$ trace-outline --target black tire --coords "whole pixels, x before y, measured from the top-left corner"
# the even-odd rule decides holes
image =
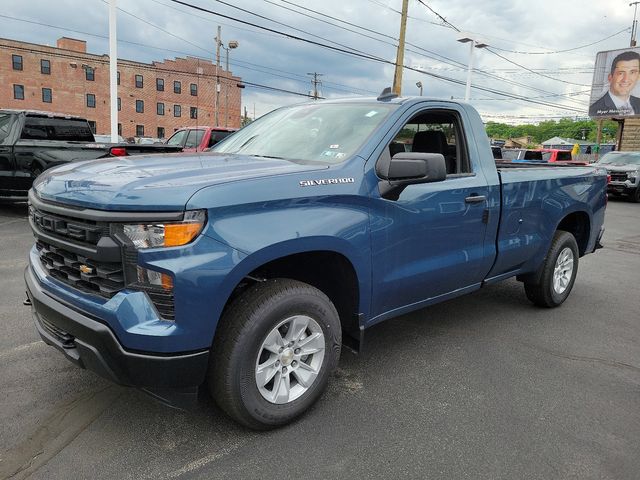
[[[208,376],[208,381],[211,394],[218,406],[233,419],[251,429],[264,430],[287,424],[311,407],[325,390],[330,374],[338,364],[341,347],[341,325],[337,311],[327,296],[319,290],[305,283],[288,279],[273,279],[255,285],[236,299],[222,317],[213,344]],[[324,353],[316,378],[300,396],[286,403],[272,403],[265,398],[258,388],[256,377],[257,364],[263,353],[263,342],[267,341],[267,337],[281,322],[298,314],[313,319],[322,330],[324,337]],[[292,384],[298,379],[293,372],[289,372]]]
[[[640,186],[634,190],[629,196],[629,200],[634,203],[640,203]]]
[[[532,277],[537,280],[528,280],[524,282],[525,291],[529,300],[538,306],[550,308],[556,307],[562,304],[569,295],[574,284],[578,269],[579,253],[577,243],[573,235],[567,232],[558,230],[555,234],[548,252],[538,272]],[[571,275],[567,285],[563,291],[559,293],[554,286],[554,272],[558,258],[567,248],[570,249],[573,256],[573,261]]]

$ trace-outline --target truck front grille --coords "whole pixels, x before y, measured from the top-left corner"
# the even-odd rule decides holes
[[[110,298],[124,288],[125,284],[122,263],[101,262],[84,257],[75,253],[46,243],[41,240],[37,240],[36,245],[43,266],[51,276],[73,287],[86,292],[95,294],[105,298]]]
[[[628,177],[627,174],[628,173],[611,173],[611,180],[614,181],[618,181],[622,182],[626,181]]]
[[[50,235],[61,238],[90,245],[96,245],[101,237],[109,235],[109,227],[107,223],[102,224],[92,221],[69,217],[39,210],[32,206],[29,206],[29,215],[35,226]]]

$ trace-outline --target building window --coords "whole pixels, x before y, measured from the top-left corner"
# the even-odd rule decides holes
[[[42,101],[45,103],[52,103],[52,92],[51,88],[42,88]]]
[[[181,117],[181,106],[179,105],[174,105],[174,109],[173,107],[174,113],[174,117]]]
[[[49,75],[51,73],[51,69],[50,60],[45,59],[41,59],[41,73]]]
[[[157,115],[164,115],[165,113],[165,107],[164,103],[157,103]]]
[[[13,86],[14,95],[14,99],[23,100],[24,100],[24,86],[15,84]]]
[[[117,110],[120,111],[121,111],[121,99],[119,96],[117,99]]]
[[[179,94],[181,93],[181,82],[179,81],[174,81],[174,93]]]
[[[12,55],[12,60],[13,70],[23,70],[23,57],[19,55]]]
[[[91,108],[95,108],[96,104],[96,99],[95,94],[86,94],[86,103],[87,107]]]
[[[117,125],[117,131],[118,135],[122,135],[122,125],[123,124],[119,123]]]
[[[144,136],[144,125],[136,125],[136,136],[140,137]]]
[[[136,112],[139,113],[143,113],[144,111],[144,101],[140,100],[136,100]]]
[[[157,91],[164,91],[164,79],[160,78],[157,78],[156,81],[156,87]]]
[[[141,75],[135,75],[135,87],[138,88],[143,88],[143,76]]]
[[[190,118],[193,119],[197,119],[198,117],[198,109],[195,107],[190,107]]]
[[[85,72],[86,80],[89,81],[95,81],[95,69],[91,67],[87,66],[86,68],[85,66]]]
[[[89,125],[91,130],[93,134],[95,134],[97,130],[97,125],[96,121],[88,120]]]
[[[165,138],[165,131],[164,127],[158,127],[157,130],[157,138],[161,139]]]
[[[121,72],[117,71],[117,85],[120,85],[120,73]]]
[[[190,84],[190,94],[193,96],[197,96],[198,92],[197,91],[197,84],[192,84],[194,83]]]

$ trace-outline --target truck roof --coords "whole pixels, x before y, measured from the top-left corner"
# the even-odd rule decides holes
[[[37,110],[17,109],[12,109],[4,108],[0,109],[0,113],[24,114],[28,116],[33,116],[55,118],[75,119],[82,120],[86,120],[82,117],[61,113],[42,111]]]

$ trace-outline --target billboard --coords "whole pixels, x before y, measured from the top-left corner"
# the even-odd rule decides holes
[[[597,53],[589,105],[589,116],[593,118],[632,117],[640,117],[640,48],[626,48],[617,50],[607,51]]]

